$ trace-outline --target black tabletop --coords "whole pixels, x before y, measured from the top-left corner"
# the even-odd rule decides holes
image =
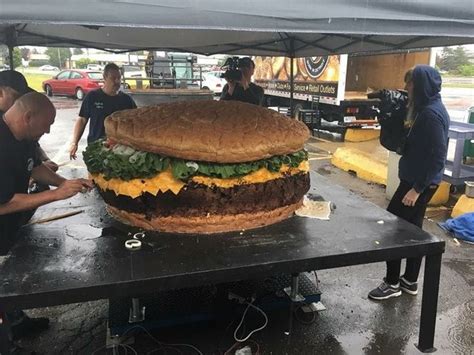
[[[138,251],[128,251],[123,244],[137,229],[117,223],[109,217],[97,193],[92,192],[42,207],[38,212],[42,217],[80,209],[85,210],[81,214],[52,222],[27,226],[22,229],[20,239],[7,256],[0,258],[0,305],[6,308],[22,308],[37,307],[121,296],[137,296],[149,292],[260,277],[282,272],[296,272],[338,267],[422,255],[438,254],[444,252],[444,242],[372,204],[317,174],[311,174],[312,192],[335,204],[336,208],[328,221],[300,217],[296,216],[271,226],[254,230],[212,235],[184,235],[147,232],[142,249]]]

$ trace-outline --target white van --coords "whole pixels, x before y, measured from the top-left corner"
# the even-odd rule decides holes
[[[87,66],[87,70],[100,71],[101,71],[105,68],[102,65],[98,64],[88,64]]]

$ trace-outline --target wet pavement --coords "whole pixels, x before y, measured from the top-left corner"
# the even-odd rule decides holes
[[[450,115],[451,120],[456,121],[467,122],[467,111],[470,107],[474,106],[474,89],[470,88],[465,88],[447,87],[442,89],[442,99],[448,110]],[[474,84],[474,79],[465,78],[467,83]]]
[[[295,321],[293,333],[289,336],[285,335],[289,314],[285,311],[269,313],[270,323],[264,330],[253,335],[247,344],[255,351],[258,345],[260,354],[418,354],[414,345],[417,341],[421,298],[421,294],[415,297],[405,294],[400,297],[383,302],[374,302],[367,299],[367,293],[379,284],[385,269],[382,263],[318,271],[323,303],[328,309],[319,313],[310,325]],[[437,226],[436,222],[447,218],[446,211],[434,211],[426,214],[433,217],[425,220],[424,229],[446,240],[446,251],[443,258],[435,344],[439,354],[469,354],[474,347],[474,252],[474,246],[464,243],[457,243]],[[19,341],[23,348],[45,354],[104,354],[113,352],[104,350],[106,336],[108,300],[38,309],[27,311],[34,316],[48,316],[51,320],[50,329],[37,336]],[[214,323],[186,326],[153,332],[151,336],[145,333],[137,334],[132,346],[138,354],[197,353],[192,348],[179,345],[166,346],[162,343],[193,344],[204,354],[222,354],[234,345],[233,333],[239,321],[238,317]],[[76,101],[64,98],[54,98],[59,113],[50,134],[41,139],[42,147],[59,163],[64,163],[59,172],[68,175],[87,175],[81,160],[69,162],[67,151],[72,129],[79,107]],[[383,187],[365,182],[330,165],[329,160],[320,159],[311,161],[311,168],[333,181],[383,208],[388,204]],[[317,155],[321,148],[332,152],[340,143],[313,141],[309,146]],[[246,324],[247,330],[260,324],[261,318],[255,317]],[[121,347],[120,353],[133,353],[132,349]],[[85,145],[85,134],[80,145],[80,151]]]

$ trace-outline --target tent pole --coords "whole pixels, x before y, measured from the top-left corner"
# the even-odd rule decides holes
[[[294,110],[294,104],[293,100],[294,92],[294,68],[293,70],[294,62],[294,58],[292,55],[290,58],[290,67],[291,65],[290,74],[290,109],[291,115],[293,118]]]
[[[295,57],[294,48],[294,39],[292,36],[290,39],[290,109],[291,117],[293,117],[294,113],[294,103],[293,99],[294,93],[294,55]]]
[[[9,57],[9,61],[10,69],[13,70],[14,70],[13,52],[13,48],[12,46],[8,46]]]
[[[9,61],[10,69],[14,71],[14,66],[13,53],[16,41],[16,34],[15,27],[11,26],[6,29],[6,44],[8,48],[9,56]]]

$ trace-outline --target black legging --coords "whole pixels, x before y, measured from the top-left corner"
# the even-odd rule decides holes
[[[438,186],[439,185],[432,185],[427,188],[421,193],[413,207],[403,205],[402,201],[407,192],[412,188],[412,185],[404,181],[401,181],[387,208],[388,211],[401,218],[421,228],[422,228],[425,213],[427,205],[436,191]],[[406,267],[404,277],[408,282],[416,282],[418,278],[422,259],[421,257],[419,258],[407,258]],[[397,284],[399,282],[401,266],[401,259],[396,260],[387,261],[387,267],[386,282],[393,285]]]

